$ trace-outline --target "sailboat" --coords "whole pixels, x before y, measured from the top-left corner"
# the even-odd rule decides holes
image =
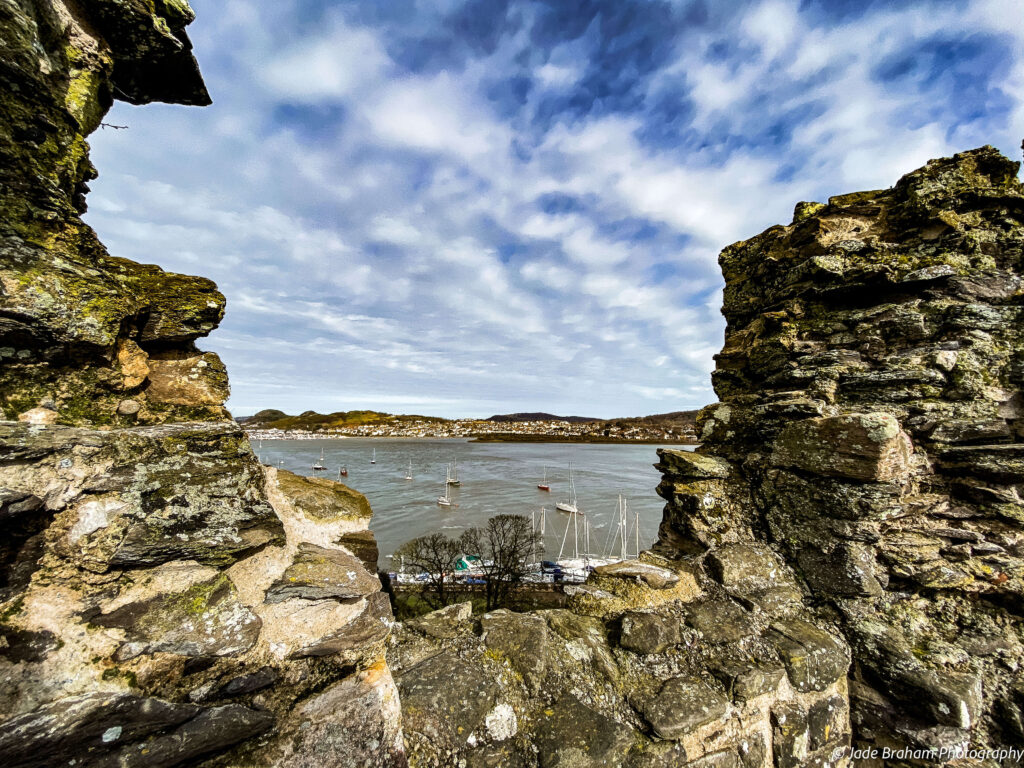
[[[448,467],[449,472],[446,481],[446,485],[460,486],[461,482],[458,477],[457,460],[455,460],[453,464]]]
[[[375,447],[373,450],[372,457],[370,463],[372,464],[376,464],[375,451]]]
[[[556,510],[573,515],[581,514],[578,506],[573,477],[572,465],[570,462],[569,469],[570,500],[566,502],[558,502],[556,505]]]
[[[311,466],[312,470],[317,471],[321,471],[326,470],[326,466],[324,463],[324,450],[322,447],[321,454],[319,460],[314,462]]]
[[[410,459],[407,475],[405,476],[405,480],[410,481],[413,479],[412,474],[412,464]]]
[[[437,498],[437,505],[442,506],[448,507],[452,506],[452,499],[450,495],[449,484],[446,477],[446,481],[444,487],[444,495]]]
[[[550,491],[550,487],[547,483],[546,478],[546,466],[544,472],[544,478],[542,484],[538,484],[537,487],[539,490],[546,491]]]
[[[592,566],[592,558],[589,552],[590,548],[590,528],[589,521],[583,513],[572,514],[567,520],[566,526],[556,563],[562,569],[564,577],[569,581],[584,581],[587,577]],[[566,547],[570,526],[574,534],[571,557],[562,557],[567,554]],[[578,519],[583,519],[584,551],[580,553],[579,542],[579,532]]]

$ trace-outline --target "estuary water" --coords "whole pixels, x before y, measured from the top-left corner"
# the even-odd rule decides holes
[[[612,527],[617,531],[619,493],[627,499],[630,511],[628,539],[631,552],[637,542],[632,526],[639,511],[640,549],[648,548],[656,538],[665,502],[654,493],[661,476],[652,466],[657,460],[655,444],[478,443],[462,439],[349,438],[320,440],[252,440],[253,447],[265,464],[281,467],[298,474],[338,479],[339,466],[347,466],[348,476],[339,480],[367,497],[374,512],[371,525],[381,552],[380,568],[391,568],[388,556],[405,541],[438,530],[455,537],[467,527],[484,525],[489,517],[499,514],[533,514],[539,519],[541,507],[546,507],[545,558],[557,555],[570,515],[555,511],[555,503],[569,500],[569,464],[571,460],[579,510],[591,521],[590,553],[602,555]],[[451,488],[452,507],[440,507],[436,499],[444,493],[447,464],[456,462],[461,486]],[[326,471],[314,472],[311,468],[323,449]],[[574,531],[570,528],[565,550],[571,557]],[[538,490],[546,470],[550,493]],[[584,548],[582,520],[578,520],[579,547]],[[405,480],[411,462],[412,480]],[[668,447],[692,449],[690,445]],[[370,464],[375,451],[376,464]]]

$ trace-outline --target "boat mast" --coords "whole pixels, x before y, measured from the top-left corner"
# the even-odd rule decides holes
[[[627,559],[626,544],[627,531],[626,522],[626,512],[624,499],[620,493],[619,498],[620,535],[620,540],[621,544],[620,549],[620,553],[623,560]]]
[[[531,562],[536,562],[536,537],[535,514],[531,508],[530,520],[531,524]]]
[[[578,532],[577,515],[575,513],[571,515],[573,523],[574,539],[574,552],[573,559],[579,559],[578,538]]]
[[[640,540],[639,521],[639,508],[635,512],[635,529],[636,557],[639,558],[639,544]]]
[[[557,560],[561,561],[563,554],[564,548],[566,543],[568,531],[571,523],[571,521],[567,520],[566,526],[559,552]],[[576,516],[570,516],[573,518]]]

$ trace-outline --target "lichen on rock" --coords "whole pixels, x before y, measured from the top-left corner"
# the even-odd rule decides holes
[[[219,358],[194,346],[222,320],[225,302],[213,282],[110,256],[81,218],[93,169],[86,139],[114,101],[210,103],[184,29],[194,18],[186,0],[1,0],[0,7],[0,529],[0,758],[13,766],[336,765],[338,749],[360,764],[403,767],[405,760],[396,688],[383,659],[392,613],[375,574],[376,546],[367,528],[371,511],[364,497],[336,483],[285,478],[259,464],[242,430],[222,407],[228,395],[227,374]]]
[[[704,550],[717,578],[741,582],[759,572],[746,553],[769,546],[772,560],[792,568],[810,613],[802,620],[770,629],[795,686],[812,686],[812,659],[793,628],[841,634],[852,649],[851,708],[856,746],[929,749],[1012,746],[1024,735],[1013,713],[1022,704],[1010,670],[1024,661],[1020,606],[1024,582],[1020,455],[1022,314],[1024,310],[1024,191],[1017,177],[1019,166],[988,146],[930,163],[900,179],[894,188],[833,197],[827,204],[799,204],[793,222],[726,248],[721,255],[727,333],[713,378],[721,402],[702,411],[703,445],[693,466],[724,466],[715,476],[662,460],[667,513],[661,544],[685,551]],[[773,727],[777,765],[807,765],[806,710],[778,716]],[[706,505],[722,513],[713,537],[698,511]],[[745,540],[730,544],[728,532],[740,532]]]

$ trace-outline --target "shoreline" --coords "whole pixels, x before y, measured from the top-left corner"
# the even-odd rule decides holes
[[[425,441],[438,440],[453,440],[477,443],[580,443],[603,444],[642,444],[665,445],[699,445],[698,441],[655,438],[624,439],[608,437],[503,434],[491,435],[440,436],[404,435],[369,436],[357,435],[314,435],[309,433],[276,435],[271,436],[245,432],[250,440],[255,439],[268,441],[283,440],[421,440]]]
[[[536,442],[549,443],[584,443],[607,444],[632,444],[699,445],[696,441],[653,438],[624,439],[608,437],[571,436],[525,435],[509,434],[511,435],[484,435],[472,437],[469,441],[482,443],[493,442],[526,443]]]

